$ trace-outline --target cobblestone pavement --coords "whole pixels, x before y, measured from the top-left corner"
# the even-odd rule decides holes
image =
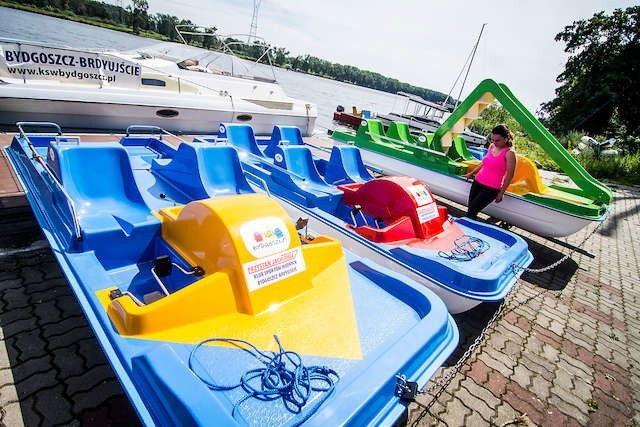
[[[502,315],[488,333],[488,337],[456,375],[428,412],[424,408],[432,399],[430,395],[422,395],[410,406],[409,425],[473,426],[477,425],[612,426],[640,425],[640,248],[640,187],[615,186],[615,198],[610,216],[587,242],[569,259],[553,270],[541,274],[525,273]],[[548,240],[517,229],[511,229],[527,239],[534,258],[531,268],[541,268],[559,260],[593,231],[596,226],[592,225],[568,238]],[[473,311],[456,316],[462,343],[438,374],[447,373],[484,327],[499,305],[483,304]]]
[[[555,269],[542,274],[526,273],[496,324],[489,329],[487,338],[457,374],[428,412],[424,408],[431,400],[431,395],[422,395],[410,407],[408,425],[474,426],[479,425],[640,425],[640,295],[639,270],[640,218],[640,188],[620,187],[615,188],[615,199],[610,217],[574,256]],[[0,296],[0,425],[138,425],[136,415],[116,379],[43,237],[38,234],[32,221],[13,221],[5,215],[0,222]],[[566,255],[594,229],[593,225],[568,238],[547,240],[518,229],[511,230],[527,238],[535,258],[532,269],[546,266]],[[481,331],[498,308],[498,304],[484,304],[471,311],[455,316],[461,335],[460,345],[438,374],[448,372]],[[18,222],[19,228],[5,225]],[[29,236],[22,241],[16,236]]]

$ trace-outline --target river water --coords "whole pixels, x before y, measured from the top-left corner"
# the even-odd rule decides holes
[[[13,9],[0,7],[0,37],[30,41],[59,44],[77,48],[128,50],[159,43],[158,41],[89,25]],[[319,114],[316,124],[316,132],[323,133],[334,127],[332,117],[337,105],[343,105],[349,112],[352,105],[378,112],[385,113],[401,106],[399,98],[392,94],[301,73],[275,68],[276,77],[284,90],[290,96],[315,103],[318,107]]]

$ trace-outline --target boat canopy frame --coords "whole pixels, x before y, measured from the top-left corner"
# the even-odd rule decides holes
[[[189,35],[205,37],[213,37],[220,45],[220,51],[203,48],[208,52],[203,52],[203,58],[212,58],[202,67],[206,69],[210,67],[220,57],[213,54],[220,53],[232,56],[231,65],[231,75],[236,77],[261,81],[272,82],[272,83],[277,81],[273,64],[270,53],[273,51],[273,47],[267,43],[265,39],[261,37],[242,33],[238,33],[223,35],[219,35],[215,33],[207,32],[207,27],[184,24],[175,25],[175,30],[183,44],[193,47],[187,41],[184,36]],[[252,63],[251,67],[247,67],[247,72],[252,72],[257,64],[268,65],[273,77],[273,80],[267,78],[255,75],[246,75],[237,73],[234,68],[235,62],[232,58],[241,59],[233,46],[254,46],[249,43],[250,38],[260,42],[259,44],[253,44],[264,49],[257,60],[247,61]],[[247,37],[247,43],[239,40],[240,37]],[[267,62],[261,62],[265,58]]]

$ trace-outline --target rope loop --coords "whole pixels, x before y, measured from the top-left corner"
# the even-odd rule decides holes
[[[454,241],[454,248],[449,252],[439,251],[438,255],[449,260],[456,261],[469,261],[474,259],[487,251],[490,247],[489,243],[477,237],[466,235],[460,235]]]
[[[277,352],[263,352],[247,341],[230,338],[209,338],[202,341],[195,346],[189,357],[189,369],[210,389],[216,391],[226,391],[241,388],[248,394],[235,403],[232,413],[234,417],[237,409],[244,401],[253,398],[263,401],[271,401],[281,399],[283,404],[288,411],[294,414],[300,414],[314,392],[326,393],[305,415],[302,420],[296,420],[295,425],[302,423],[312,415],[333,391],[336,384],[339,380],[339,374],[334,370],[325,366],[305,366],[300,355],[296,352],[285,350],[281,344],[278,337],[273,335],[279,349]],[[225,385],[218,384],[204,377],[193,368],[195,355],[202,345],[214,342],[221,342],[233,345],[253,356],[263,366],[245,371],[237,384]]]

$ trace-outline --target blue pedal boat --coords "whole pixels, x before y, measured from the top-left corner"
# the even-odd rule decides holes
[[[331,225],[377,251],[394,262],[424,278],[427,286],[442,298],[451,313],[464,312],[483,302],[501,301],[512,288],[525,267],[531,263],[533,258],[525,241],[513,233],[495,226],[464,218],[452,218],[445,207],[438,206],[427,185],[411,177],[383,177],[374,179],[363,163],[357,146],[333,146],[329,160],[314,157],[309,147],[305,145],[299,130],[294,127],[276,126],[270,139],[257,140],[250,126],[241,124],[222,124],[217,137],[197,137],[195,141],[232,145],[238,149],[241,161],[248,178],[258,184],[264,183],[272,193],[296,205],[315,218]]]
[[[55,126],[54,133],[25,133],[21,122],[20,133],[5,150],[48,241],[106,355],[143,423],[147,425],[330,425],[390,425],[406,412],[407,403],[400,399],[408,380],[422,388],[458,344],[458,329],[440,299],[423,286],[344,249],[336,238],[299,232],[281,205],[264,195],[254,193],[245,178],[234,147],[181,143],[177,149],[154,136],[130,136],[108,143],[84,143],[77,137],[65,136],[56,125],[35,123],[39,126]]]

